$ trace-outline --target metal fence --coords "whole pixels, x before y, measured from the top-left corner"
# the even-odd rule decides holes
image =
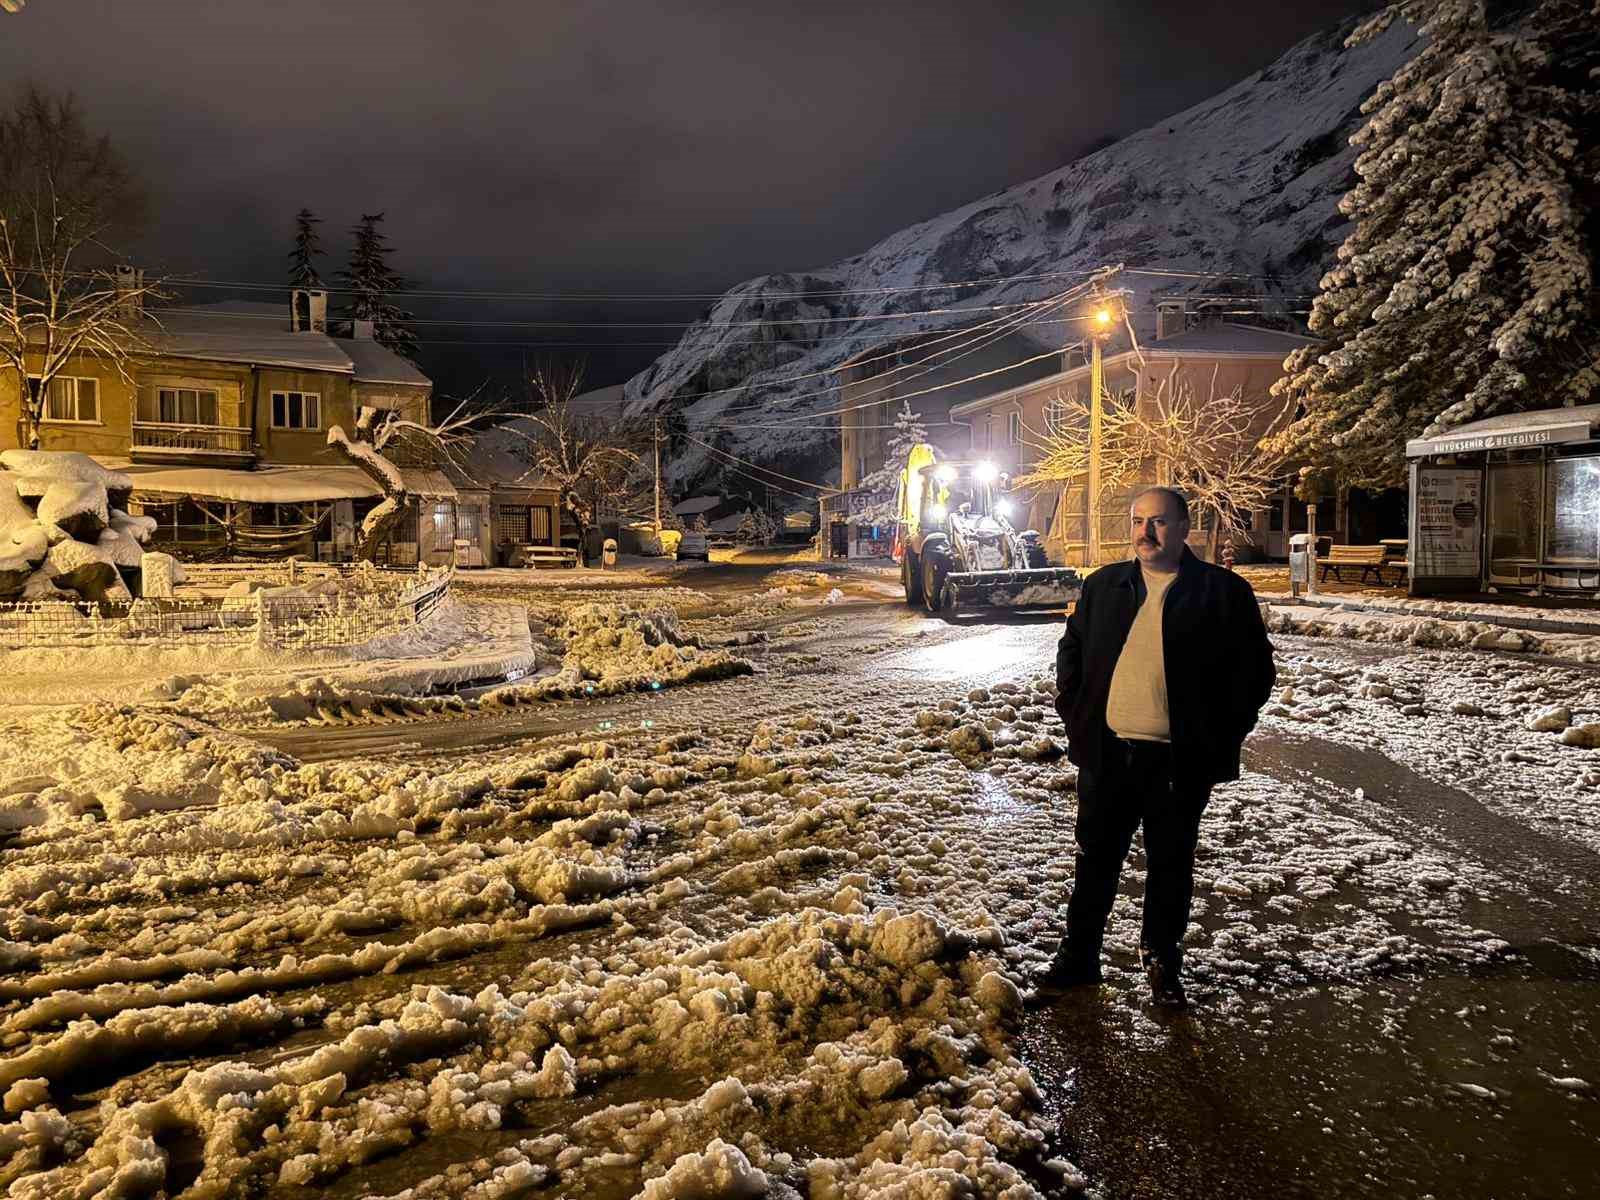
[[[262,585],[247,595],[134,600],[130,603],[31,601],[0,604],[0,649],[114,646],[124,647],[257,645],[265,648],[324,649],[357,644],[429,623],[449,593],[455,569],[420,567],[414,572],[383,570],[364,564],[228,564],[184,565],[191,586],[225,586],[247,580]],[[281,590],[336,579],[348,582],[323,594]]]

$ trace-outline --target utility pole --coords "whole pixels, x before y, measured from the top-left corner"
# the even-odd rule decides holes
[[[660,418],[658,414],[654,420],[654,530],[658,537],[662,531],[661,510],[660,457]]]
[[[1101,520],[1100,515],[1103,406],[1103,384],[1102,341],[1110,331],[1113,315],[1108,301],[1101,298],[1092,314],[1090,331],[1091,357],[1090,387],[1091,391],[1087,510],[1089,527],[1087,533],[1087,565],[1092,568],[1098,566],[1101,560]]]

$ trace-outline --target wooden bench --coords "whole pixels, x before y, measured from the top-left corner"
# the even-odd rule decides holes
[[[550,566],[568,568],[576,568],[578,561],[578,552],[574,548],[543,545],[522,545],[517,548],[521,566],[532,567]]]
[[[1384,545],[1369,545],[1332,545],[1327,554],[1321,561],[1322,579],[1326,580],[1330,570],[1342,583],[1341,568],[1360,568],[1362,581],[1366,580],[1368,573],[1374,574],[1380,586],[1384,583],[1382,568],[1386,565],[1393,565],[1392,560],[1386,562]]]

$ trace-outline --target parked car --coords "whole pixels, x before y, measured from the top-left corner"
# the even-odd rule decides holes
[[[676,550],[676,561],[682,561],[692,559],[698,559],[705,562],[709,562],[709,548],[705,532],[689,532],[683,533]]]

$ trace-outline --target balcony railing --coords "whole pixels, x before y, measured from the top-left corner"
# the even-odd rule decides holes
[[[132,451],[138,455],[183,457],[206,456],[239,459],[252,459],[256,454],[251,428],[239,427],[134,421],[132,432]]]

